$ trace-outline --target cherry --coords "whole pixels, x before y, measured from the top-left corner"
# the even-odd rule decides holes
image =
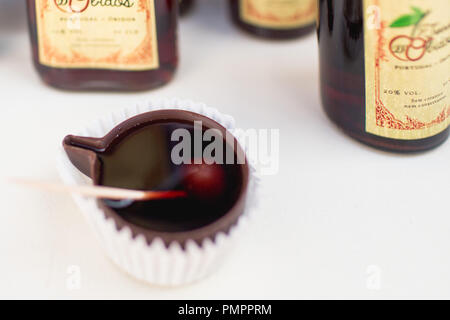
[[[190,196],[203,201],[212,202],[218,199],[225,191],[225,181],[226,175],[223,166],[215,163],[213,164],[208,164],[203,162],[200,164],[191,164],[185,165],[184,179],[183,184],[189,196]]]

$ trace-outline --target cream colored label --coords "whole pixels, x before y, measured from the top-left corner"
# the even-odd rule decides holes
[[[450,123],[450,0],[364,0],[364,16],[366,79],[366,131],[379,136],[396,139],[409,140],[421,139],[433,136],[445,130]]]
[[[89,68],[138,71],[155,69],[159,67],[159,63],[154,0],[36,0],[36,8],[40,64],[58,68]]]
[[[241,19],[247,23],[252,25],[270,28],[281,29],[288,29],[302,27],[314,23],[317,16],[317,0],[240,0],[240,11]]]

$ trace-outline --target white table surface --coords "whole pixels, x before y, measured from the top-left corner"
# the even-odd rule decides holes
[[[250,37],[233,27],[228,19],[225,0],[201,0],[193,13],[181,22],[181,65],[174,81],[161,89],[137,94],[71,93],[58,91],[43,85],[32,66],[23,1],[0,0],[0,134],[1,140],[0,181],[0,298],[124,298],[167,299],[366,298],[450,298],[450,251],[449,172],[450,142],[426,154],[404,156],[377,151],[354,141],[343,134],[327,119],[321,109],[318,90],[318,66],[316,38],[312,35],[302,40],[286,42],[267,42]],[[240,128],[280,128],[280,173],[262,179],[261,206],[247,234],[228,260],[214,275],[196,284],[175,289],[148,286],[129,277],[110,262],[70,197],[25,190],[6,184],[2,178],[15,175],[55,181],[59,180],[55,165],[56,153],[63,137],[93,119],[151,97],[169,97],[173,96],[201,101],[235,117]],[[82,285],[76,290],[70,290],[68,268],[73,265],[80,267]]]

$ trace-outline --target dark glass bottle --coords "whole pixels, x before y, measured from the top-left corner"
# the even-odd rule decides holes
[[[399,152],[414,152],[423,151],[437,146],[445,141],[449,136],[450,96],[450,86],[448,78],[450,46],[444,44],[450,35],[449,29],[441,28],[449,25],[448,16],[450,2],[446,0],[421,1],[399,0],[394,2],[390,0],[319,0],[319,22],[318,33],[320,56],[321,93],[323,106],[330,119],[351,136],[369,145],[382,149]],[[436,68],[426,68],[434,64]],[[443,16],[440,12],[448,14]]]
[[[179,0],[180,14],[183,15],[187,14],[191,9],[193,7],[194,1],[195,0]]]
[[[311,33],[315,28],[315,24],[317,13],[317,0],[295,0],[291,1],[279,0],[269,0],[265,1],[257,0],[230,0],[231,19],[238,27],[254,35],[271,39],[290,39],[300,37]]]
[[[163,85],[171,80],[178,64],[177,39],[178,0],[149,0],[112,2],[85,0],[74,2],[70,0],[27,0],[29,25],[34,64],[44,82],[58,88],[70,90],[107,90],[134,91],[151,89]]]

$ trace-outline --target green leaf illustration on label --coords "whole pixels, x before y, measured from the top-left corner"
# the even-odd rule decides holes
[[[398,28],[407,27],[411,26],[418,25],[423,18],[425,17],[426,13],[421,10],[422,9],[416,7],[412,7],[412,13],[410,14],[403,15],[396,19],[390,26],[392,28]]]

